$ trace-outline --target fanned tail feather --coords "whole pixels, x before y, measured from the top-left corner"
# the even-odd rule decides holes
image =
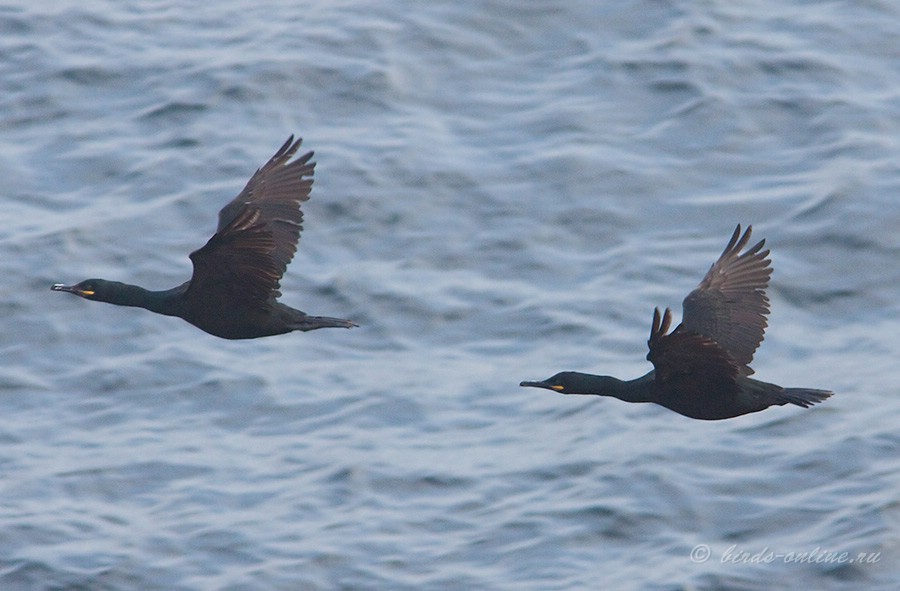
[[[348,328],[357,327],[358,325],[351,321],[332,317],[314,316],[306,316],[295,323],[295,330],[308,331],[323,328]]]
[[[785,388],[777,395],[783,400],[782,404],[789,403],[805,408],[807,408],[823,401],[833,395],[832,391],[816,389],[800,388]]]

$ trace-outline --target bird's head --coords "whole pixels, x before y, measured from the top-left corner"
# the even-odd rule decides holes
[[[522,381],[519,386],[528,387],[537,387],[552,390],[564,394],[581,394],[610,395],[615,396],[622,383],[619,379],[608,376],[600,376],[571,371],[564,371],[542,381]]]
[[[581,381],[579,377],[583,375],[576,372],[567,371],[558,373],[553,376],[542,381],[522,381],[519,386],[526,387],[537,387],[552,390],[564,394],[571,394],[582,393],[580,389]]]
[[[112,282],[101,279],[87,279],[77,284],[69,286],[62,284],[55,284],[51,286],[51,290],[72,293],[86,299],[101,301],[106,301]]]

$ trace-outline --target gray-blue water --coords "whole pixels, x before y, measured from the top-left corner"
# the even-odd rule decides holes
[[[0,9],[0,307],[0,590],[639,590],[896,589],[900,576],[900,368],[900,10],[894,2],[572,1],[455,0],[451,2],[129,2],[9,2]],[[769,241],[774,262],[769,333],[754,362],[758,378],[787,385],[833,389],[837,396],[810,410],[782,407],[720,423],[690,420],[659,407],[517,387],[565,368],[634,378],[650,368],[644,357],[653,306],[679,307],[741,222]],[[49,284],[100,276],[163,290],[190,277],[189,252],[203,245],[215,227],[216,213],[293,131],[317,154],[316,179],[297,256],[283,281],[284,302],[315,314],[353,318],[361,326],[234,343],[208,336],[183,321],[52,293]]]

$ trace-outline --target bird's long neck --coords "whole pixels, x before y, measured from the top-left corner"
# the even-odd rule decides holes
[[[148,290],[139,286],[118,282],[108,282],[109,288],[103,291],[102,295],[98,294],[97,300],[117,305],[143,308],[159,314],[174,316],[181,316],[183,304],[181,298],[177,297],[183,290],[184,286],[179,286],[173,289],[158,291]]]
[[[630,402],[656,402],[653,386],[655,377],[654,371],[652,371],[636,379],[623,382],[623,390],[624,396],[617,396],[622,400]]]
[[[586,374],[579,374],[577,389],[571,393],[584,394],[589,394],[614,397],[627,402],[654,402],[652,389],[653,377],[652,372],[636,379],[624,381],[610,376],[601,376]]]

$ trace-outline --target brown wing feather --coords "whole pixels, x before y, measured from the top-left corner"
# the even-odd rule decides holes
[[[765,293],[772,272],[768,249],[764,250],[764,239],[742,253],[753,231],[750,225],[742,236],[739,224],[725,249],[697,287],[683,300],[683,316],[682,323],[677,330],[700,334],[717,342],[733,359],[742,375],[749,375],[754,372],[749,366],[755,352],[764,337],[769,309],[769,301]]]
[[[694,397],[715,394],[717,399],[724,399],[737,393],[739,389],[736,380],[738,369],[728,352],[722,349],[717,342],[702,335],[677,331],[666,334],[671,324],[671,311],[667,308],[661,318],[658,308],[654,312],[654,318],[648,343],[649,349],[647,359],[653,363],[655,371],[655,383],[661,393],[668,396]]]
[[[217,231],[204,246],[189,255],[195,267],[188,294],[204,293],[204,297],[221,301],[226,298],[264,304],[279,294],[280,280],[294,255],[302,227],[301,202],[309,199],[315,163],[309,162],[314,152],[309,152],[292,162],[288,162],[298,149],[302,141],[291,136],[269,161],[255,172],[239,195],[220,210]]]

